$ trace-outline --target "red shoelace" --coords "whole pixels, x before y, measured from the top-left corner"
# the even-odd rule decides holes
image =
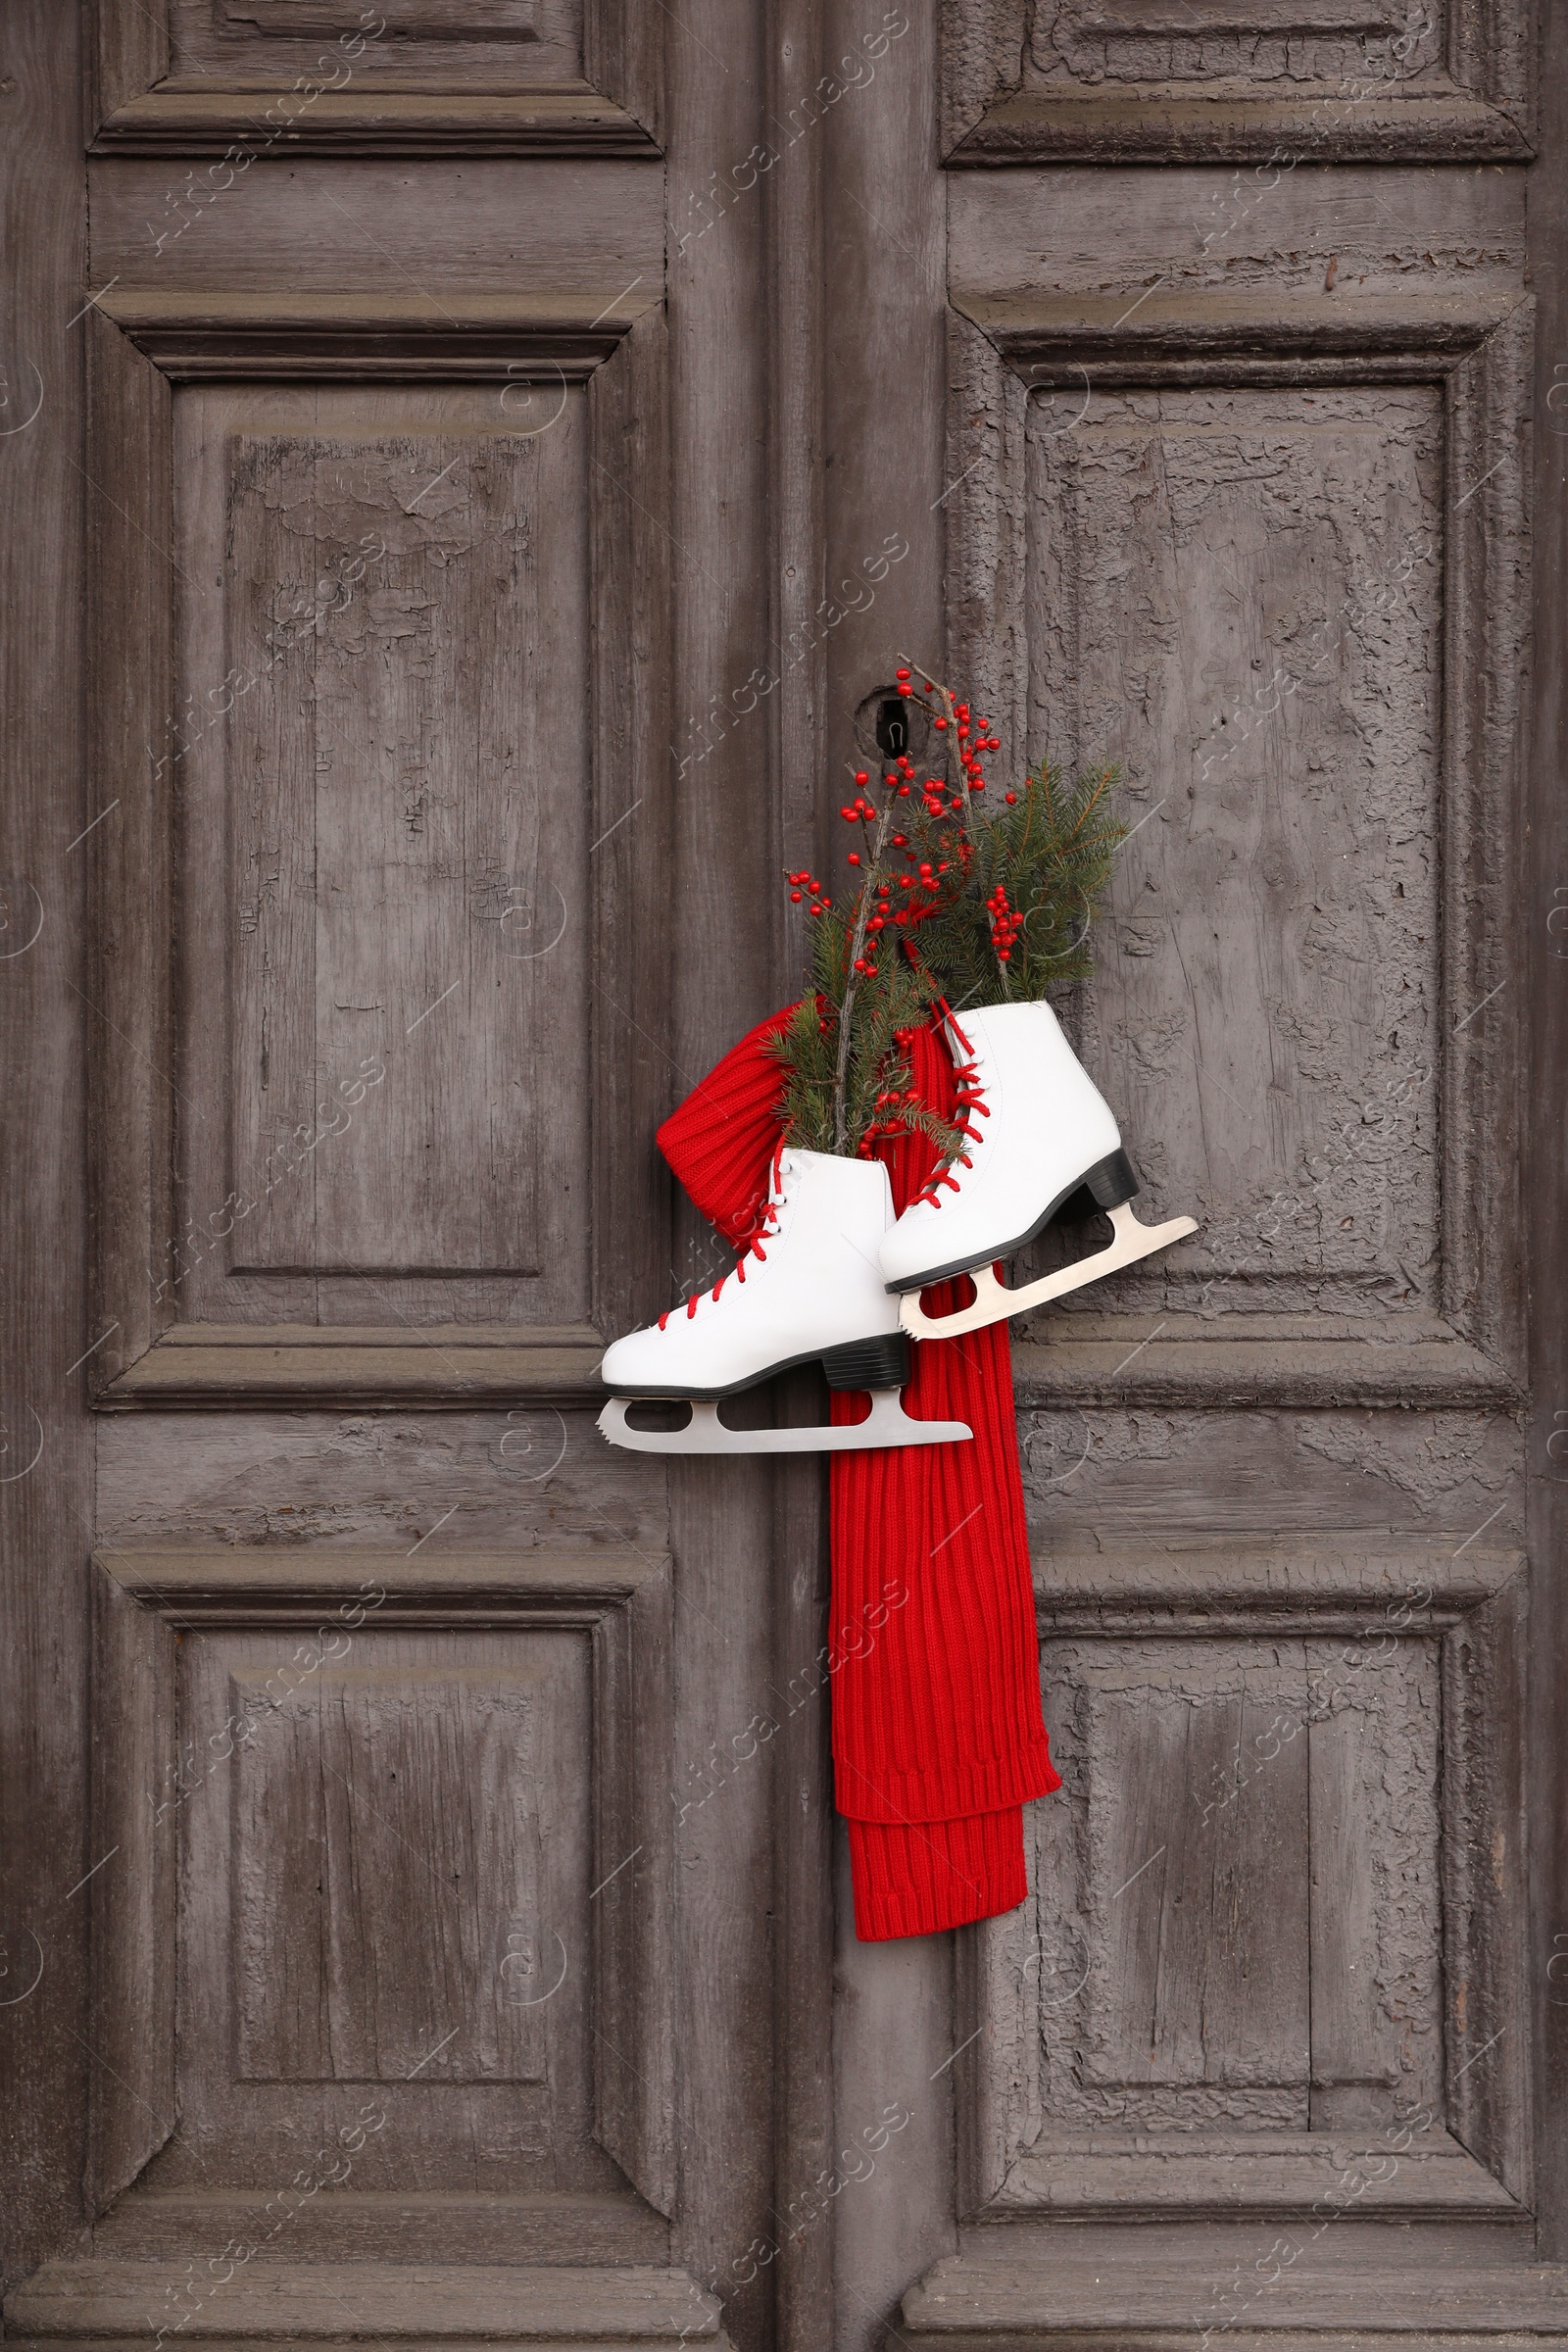
[[[732,1274],[741,1285],[746,1281],[746,1260],[750,1257],[765,1262],[764,1241],[773,1237],[782,1197],[780,1190],[782,1158],[786,1146],[782,1138],[775,1151],[770,1171],[769,1196],[762,1208],[757,1228],[740,1246],[736,1264],[722,1275],[708,1296],[715,1301]],[[704,1296],[699,1290],[686,1301],[685,1310],[688,1319],[694,1317]],[[670,1317],[676,1310],[672,1308],[660,1315],[658,1328],[663,1332]]]
[[[954,1014],[944,1006],[944,1013],[958,1048],[971,1058],[955,1064],[956,1123],[967,1141],[975,1140],[975,1132],[970,1122],[975,1114],[985,1119],[990,1116],[972,1047]],[[940,1188],[955,1192],[961,1190],[961,1181],[951,1172],[955,1166],[972,1167],[970,1152],[963,1151],[945,1166],[936,1170],[923,1190],[915,1196],[915,1201],[941,1207]]]

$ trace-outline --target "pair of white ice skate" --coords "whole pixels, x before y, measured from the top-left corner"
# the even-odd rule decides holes
[[[888,1176],[881,1162],[781,1148],[761,1226],[730,1275],[607,1350],[601,1377],[613,1394],[598,1424],[612,1443],[641,1450],[689,1453],[809,1451],[946,1443],[973,1436],[962,1421],[916,1421],[905,1414],[899,1393],[909,1377],[909,1339],[952,1338],[1045,1303],[1167,1246],[1197,1229],[1189,1215],[1146,1227],[1128,1205],[1140,1187],[1111,1112],[1074,1054],[1049,1005],[1021,1003],[989,1006],[949,1019],[944,1036],[955,1060],[963,1147],[957,1158],[896,1219]],[[832,1389],[871,1392],[871,1416],[851,1426],[733,1430],[719,1419],[719,1402],[790,1367],[819,1359]],[[1015,1291],[1003,1287],[992,1268],[1060,1215],[1083,1216],[1108,1210],[1113,1238],[1104,1250]],[[971,1276],[976,1295],[969,1306],[933,1318],[919,1305],[921,1289],[961,1273]],[[683,1400],[692,1419],[674,1432],[634,1427],[626,1407],[639,1399]]]

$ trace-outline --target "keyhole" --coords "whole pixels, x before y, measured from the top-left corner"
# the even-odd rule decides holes
[[[878,747],[887,758],[897,760],[908,751],[908,730],[905,706],[902,698],[888,697],[881,700],[877,712],[874,732]]]
[[[895,684],[887,683],[875,688],[858,704],[855,719],[855,741],[863,760],[892,761],[907,757],[917,761],[924,758],[930,735],[930,714],[920,700],[901,696]]]

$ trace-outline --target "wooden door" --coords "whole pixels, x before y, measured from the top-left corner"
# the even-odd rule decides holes
[[[1028,1809],[1030,1904],[941,1946],[842,1951],[838,2136],[894,2096],[914,2118],[876,2178],[842,2194],[837,2264],[845,2343],[895,2317],[905,2345],[1278,2341],[1568,2325],[1563,2258],[1562,1844],[1554,1409],[1562,1327],[1543,1141],[1562,1100],[1552,951],[1561,623],[1536,640],[1544,723],[1530,758],[1532,368],[1544,403],[1562,314],[1550,146],[1534,162],[1532,27],[1524,11],[1120,5],[949,3],[905,48],[902,97],[835,116],[826,218],[830,576],[877,517],[897,516],[912,545],[878,650],[935,648],[1014,760],[1118,760],[1126,824],[1092,979],[1070,1018],[1160,1213],[1196,1212],[1201,1231],[1162,1258],[1015,1329],[1014,1363],[1037,1585],[1043,1691],[1063,1790]],[[1544,407],[1536,525],[1548,569],[1563,527],[1561,439]],[[846,624],[832,642],[835,716],[876,659]],[[1548,350],[1533,345],[1532,288],[1547,308]]]
[[[25,2344],[480,2339],[854,2347],[1568,2335],[1565,2255],[1560,1508],[1561,693],[1562,58],[1535,128],[1533,30],[1521,7],[956,0],[887,10],[809,0],[621,8],[597,0],[101,0],[82,22],[19,6],[4,70],[13,288],[3,360],[8,777],[3,956],[9,1219],[0,1506],[10,1664],[0,2034],[8,2061],[7,2330]],[[1128,824],[1093,980],[1068,1013],[1158,1205],[1202,1217],[1192,1244],[1015,1334],[1048,1721],[1065,1787],[1028,1811],[1030,1904],[956,1937],[858,1945],[827,1768],[825,1477],[819,1464],[669,1463],[613,1453],[593,1431],[600,1348],[723,1265],[653,1153],[654,1124],[800,975],[780,872],[828,859],[855,713],[913,655],[982,695],[1007,758],[1118,759]]]
[[[20,1603],[14,1796],[25,1802],[7,1943],[15,2155],[9,2328],[22,2339],[380,2335],[721,2341],[712,2278],[760,2234],[800,2102],[774,2093],[800,1943],[827,2019],[825,1698],[771,1747],[749,1737],[770,1682],[815,1649],[817,1487],[801,1485],[808,1588],[774,1610],[774,1527],[792,1488],[747,1468],[679,1474],[608,1447],[593,1426],[605,1339],[663,1308],[708,1263],[655,1159],[654,1125],[779,986],[779,943],[749,916],[776,862],[765,722],[707,763],[687,756],[701,719],[769,642],[764,361],[760,200],[674,282],[667,148],[743,158],[756,139],[755,27],[739,7],[714,31],[734,71],[672,55],[662,16],[585,1],[104,0],[82,27],[45,8],[18,20],[15,251],[23,299],[7,357],[16,694],[34,807],[9,862],[21,1085],[20,1339],[6,1402],[13,1456],[37,1420],[48,1442],[8,1489]],[[813,1791],[808,1833],[774,1834],[783,1756]],[[791,2061],[825,2093],[828,2032],[818,2021]],[[762,2341],[774,2277],[735,2331]]]

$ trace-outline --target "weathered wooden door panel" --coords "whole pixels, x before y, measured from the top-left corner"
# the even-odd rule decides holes
[[[1156,1553],[1118,1536],[1094,1554],[1042,1551],[1043,1671],[1067,1767],[1064,1802],[1035,1811],[1034,1907],[981,1936],[972,1996],[987,2025],[969,2080],[975,2209],[1298,2211],[1332,2197],[1349,2148],[1397,2153],[1359,2195],[1357,2212],[1520,2216],[1530,2190],[1529,2076],[1504,2050],[1520,1999],[1523,1557],[1478,1544],[1453,1560],[1435,1544],[1202,1543],[1188,1533]],[[1492,2033],[1500,2036],[1491,2071],[1469,2062]]]
[[[977,697],[1009,760],[1117,761],[1127,824],[1092,980],[1067,1010],[1081,1052],[1116,1109],[1155,1213],[1198,1212],[1191,1241],[1018,1328],[1013,1344],[1048,1719],[1064,1789],[1029,1809],[1030,1902],[957,1938],[956,1964],[849,1950],[840,2117],[896,2092],[913,2114],[886,2181],[846,2193],[839,2216],[843,2340],[876,2340],[852,2292],[893,2319],[910,2270],[935,2262],[897,2323],[909,2340],[1043,2341],[1090,2330],[1333,2327],[1322,2264],[1365,2278],[1364,2326],[1434,2327],[1448,2295],[1482,2328],[1497,2246],[1562,2245],[1531,2025],[1527,1655],[1542,1590],[1527,1552],[1523,1028],[1530,946],[1519,911],[1528,804],[1530,303],[1523,169],[1475,171],[1465,157],[1529,158],[1527,23],[1404,13],[1382,28],[1344,12],[984,9],[954,0],[880,128],[836,144],[830,184],[885,235],[842,238],[854,328],[828,327],[837,415],[864,460],[828,514],[841,555],[872,507],[941,515],[942,613],[908,581],[876,643],[837,657],[846,687],[913,653]],[[946,350],[944,432],[898,445],[874,423],[877,385],[922,381],[937,338]],[[942,114],[943,186],[913,150],[923,104]],[[1561,2278],[1520,2287],[1550,2326]],[[1291,2297],[1254,2293],[1271,2248]],[[1396,2250],[1426,2231],[1426,2274]]]
[[[518,2257],[553,2251],[585,2222],[607,2243],[615,2218],[642,2247],[675,2194],[669,2018],[646,1998],[642,1971],[668,1945],[669,1601],[667,1558],[537,1550],[528,1560],[471,1551],[418,1565],[418,1544],[399,1550],[248,1547],[100,1555],[98,1831],[132,1866],[102,1891],[94,1915],[97,1996],[113,2050],[97,2089],[93,2178],[100,2202],[138,2181],[118,2219],[119,2245],[198,2194],[232,2215],[254,2212],[311,2140],[305,2197],[335,2187],[335,2241],[347,2249],[398,2191],[404,2253],[442,2259],[445,2214],[455,2197],[511,2217]],[[641,1867],[602,1885],[609,1852],[637,1856]],[[624,2057],[613,2076],[593,2061],[600,2034]],[[286,2204],[269,2230],[300,2254]],[[313,2236],[335,2242],[319,2208]]]
[[[86,2053],[74,2265],[55,2229],[27,2238],[7,2324],[38,2337],[397,2333],[542,2342],[724,2340],[710,2281],[766,2225],[771,2113],[770,1761],[676,1838],[710,1744],[750,1717],[774,1666],[768,1586],[720,1600],[769,1555],[772,1487],[745,1471],[670,1494],[661,1466],[611,1453],[588,1410],[605,1338],[669,1303],[678,1246],[651,1140],[689,1064],[728,1039],[677,1040],[669,881],[679,833],[738,781],[728,753],[676,798],[674,681],[702,701],[744,614],[677,572],[712,485],[701,379],[671,364],[663,30],[563,0],[353,8],[104,1],[53,68],[86,97],[94,241],[65,305],[86,389],[59,380],[89,503],[85,621],[61,682],[89,707],[70,842],[88,892],[76,998],[89,1019],[93,1322],[66,1358],[100,1409],[88,1666],[90,1806],[65,1881],[36,1854],[37,1889],[90,1917],[86,1998],[47,2028]],[[767,324],[737,326],[724,283],[741,234],[681,291],[722,402],[747,414]],[[721,863],[679,968],[711,1020],[732,912],[760,877]],[[687,65],[669,77],[695,152],[756,121]],[[766,534],[756,486],[718,480],[739,534],[730,594]],[[790,1742],[824,1821],[820,1709]],[[827,1915],[821,1869],[803,1887],[802,1930]],[[780,993],[765,954],[749,980],[760,1013]],[[770,2314],[756,2296],[737,2336],[762,2342]]]
[[[80,27],[24,10],[15,38],[17,319],[0,411],[18,843],[0,858],[18,1282],[6,1290],[0,1497],[19,1703],[4,1733],[30,1825],[0,1949],[0,2030],[20,2056],[7,2330],[23,2343],[733,2342],[749,2352],[1137,2340],[1567,2337],[1562,2072],[1559,1156],[1561,470],[1563,72],[1537,150],[1531,12],[1302,0],[612,6],[605,0],[100,0]],[[1159,1209],[1200,1214],[1192,1241],[1013,1334],[1044,1694],[1063,1789],[1028,1812],[1029,1902],[953,1939],[858,1945],[830,1806],[821,1470],[615,1455],[592,1426],[602,1344],[723,1267],[654,1153],[656,1122],[800,977],[779,869],[838,859],[835,773],[864,754],[853,717],[912,657],[980,695],[1009,761],[1116,760],[1128,823],[1091,981],[1063,1010]]]
[[[589,1320],[586,1094],[572,1075],[587,1063],[586,943],[564,910],[584,901],[587,745],[560,721],[588,696],[586,394],[564,383],[547,403],[543,387],[486,387],[443,400],[378,395],[379,426],[353,390],[252,396],[243,407],[206,387],[175,401],[175,474],[191,505],[175,521],[181,565],[191,579],[224,579],[225,596],[195,607],[181,652],[199,730],[182,753],[186,1091],[199,1101],[229,1099],[227,1166],[196,1120],[180,1152],[191,1201],[182,1222],[202,1232],[201,1198],[235,1195],[226,1271],[238,1297],[212,1296],[225,1269],[209,1258],[180,1271],[190,1319],[375,1322],[409,1310],[444,1277],[440,1320],[511,1320],[506,1307],[540,1298],[530,1321]],[[353,1152],[320,1147],[302,1167],[296,1129],[338,1126],[365,1104]],[[512,440],[503,400],[538,407],[543,429]],[[233,708],[217,719],[195,681],[228,678]],[[526,748],[550,743],[548,774]],[[396,1067],[392,1097],[370,1099]],[[202,919],[222,909],[232,934]]]
[[[635,318],[595,294],[558,296],[554,325],[513,313],[524,355],[500,383],[432,390],[429,379],[497,364],[465,345],[461,318],[402,360],[407,386],[255,387],[251,333],[269,328],[270,363],[338,376],[400,370],[383,346],[394,310],[371,305],[336,353],[265,291],[187,344],[158,289],[133,297],[133,333],[95,318],[100,466],[111,505],[100,540],[106,637],[123,565],[147,597],[134,704],[105,647],[97,719],[101,755],[126,784],[97,874],[104,918],[99,998],[121,1037],[146,1041],[146,1062],[106,1049],[101,1161],[105,1380],[138,1394],[215,1394],[256,1376],[308,1393],[359,1375],[327,1332],[478,1327],[437,1378],[518,1378],[531,1344],[587,1358],[619,1268],[593,1249],[592,1206],[622,1165],[593,1093],[625,1085],[606,1064],[588,972],[628,995],[637,922],[611,916],[622,877],[595,853],[635,793],[595,827],[600,802],[625,792],[648,753],[622,743],[608,666],[621,646],[628,512],[614,468],[633,463],[608,367],[659,399],[658,316],[646,319],[648,354],[615,347]],[[141,417],[159,463],[126,467],[125,413]],[[169,891],[167,938],[139,919],[152,889]],[[474,1356],[518,1325],[503,1369]]]

